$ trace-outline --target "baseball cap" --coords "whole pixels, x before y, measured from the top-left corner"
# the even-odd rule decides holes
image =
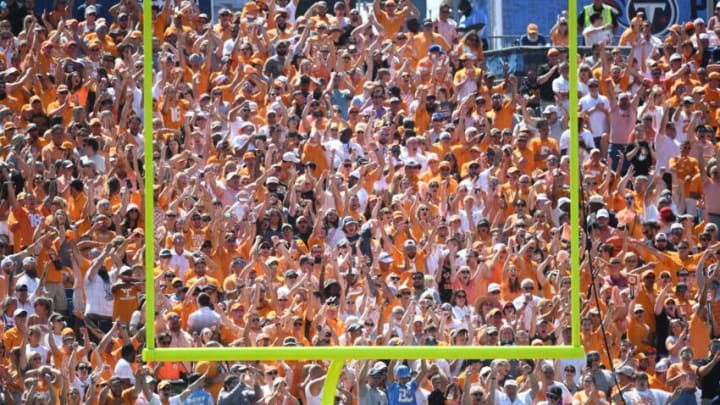
[[[407,378],[411,376],[409,367],[405,365],[400,365],[396,370],[396,376],[399,378]]]
[[[382,263],[384,263],[388,264],[393,262],[394,261],[392,256],[388,253],[386,252],[382,252],[379,257],[379,261]]]

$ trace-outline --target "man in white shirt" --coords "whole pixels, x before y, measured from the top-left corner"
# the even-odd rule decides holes
[[[632,389],[624,391],[622,395],[623,401],[626,405],[665,405],[672,401],[675,396],[668,392],[660,389],[649,388],[648,375],[642,371],[635,374],[635,387]]]
[[[133,371],[132,364],[135,360],[136,352],[131,342],[126,344],[121,347],[121,357],[116,364],[114,370],[114,376],[118,377],[124,381],[127,385],[125,386],[135,386],[135,376]]]
[[[502,389],[496,388],[498,375],[497,368],[491,371],[488,403],[491,405],[528,405],[532,404],[539,388],[538,382],[530,366],[526,363],[522,365],[522,372],[526,377],[530,384],[529,388],[521,392],[518,391],[518,383],[515,379],[509,378],[505,380]]]
[[[212,303],[209,295],[203,292],[198,295],[198,303],[199,309],[190,314],[188,318],[188,329],[199,333],[205,328],[209,328],[220,323],[221,319],[219,314],[214,311],[211,307]]]
[[[524,312],[523,316],[524,316],[523,320],[525,324],[525,329],[530,330],[532,319],[532,308],[537,306],[542,298],[534,294],[535,288],[535,284],[532,279],[526,278],[521,283],[521,287],[523,291],[523,294],[513,300],[513,304],[518,312]]]
[[[579,107],[581,112],[588,116],[589,126],[596,146],[601,144],[600,141],[602,134],[608,132],[609,128],[608,118],[610,109],[610,104],[608,98],[600,94],[599,87],[599,81],[593,78],[588,81],[589,94],[582,97],[579,101]]]
[[[451,12],[449,4],[445,4],[440,7],[439,13],[439,17],[435,20],[434,25],[434,31],[441,35],[445,39],[448,44],[454,44],[458,38],[457,29],[457,23],[452,19],[450,17]]]
[[[676,138],[677,133],[675,124],[670,122],[666,123],[663,122],[654,139],[656,164],[655,170],[659,172],[661,168],[670,168],[669,164],[670,158],[680,155],[680,144]]]
[[[554,79],[552,83],[552,89],[560,103],[563,105],[566,110],[569,110],[569,93],[570,89],[569,74],[569,65],[564,62],[559,65],[560,76]]]
[[[169,266],[176,269],[177,273],[176,276],[184,280],[185,272],[189,269],[190,265],[187,256],[190,253],[184,249],[185,245],[185,238],[183,234],[178,232],[173,235],[173,246],[170,250],[172,255],[171,257]]]

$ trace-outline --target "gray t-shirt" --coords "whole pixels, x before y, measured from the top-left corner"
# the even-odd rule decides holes
[[[371,388],[368,384],[364,384],[360,389],[359,396],[359,401],[358,405],[387,405],[388,401],[386,393],[378,388]]]
[[[262,396],[262,391],[259,385],[252,387],[246,385],[242,383],[238,383],[231,391],[227,391],[223,388],[219,394],[217,405],[232,405],[255,404]]]

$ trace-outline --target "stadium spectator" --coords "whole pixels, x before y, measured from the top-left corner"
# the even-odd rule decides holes
[[[569,244],[570,164],[581,166],[582,215],[581,342],[587,352],[586,361],[509,360],[349,361],[335,393],[338,403],[391,404],[448,402],[530,404],[691,401],[716,399],[720,294],[717,188],[717,67],[707,56],[712,40],[701,21],[693,21],[691,30],[671,29],[662,50],[640,17],[624,37],[632,49],[628,56],[602,40],[579,68],[581,102],[571,107],[568,53],[563,47],[544,50],[547,60],[526,75],[488,72],[483,44],[487,19],[471,2],[461,1],[461,30],[449,19],[450,4],[441,4],[438,20],[423,19],[411,1],[375,1],[366,15],[346,2],[318,3],[299,16],[296,1],[247,2],[241,10],[221,9],[213,22],[192,3],[153,3],[154,76],[143,77],[139,3],[129,0],[105,7],[91,0],[79,6],[60,0],[46,13],[0,31],[0,40],[12,40],[0,80],[2,131],[0,206],[1,292],[3,300],[3,392],[17,401],[67,403],[319,403],[328,370],[325,362],[143,362],[145,329],[154,328],[157,347],[251,347],[369,345],[550,345],[570,343]],[[146,324],[143,271],[144,197],[140,189],[148,169],[155,173],[154,244],[155,325]],[[573,108],[583,113],[580,162],[570,162],[568,117]],[[600,36],[617,27],[613,11],[597,1],[583,9],[582,20],[602,21]],[[142,122],[142,97],[153,97],[152,122]],[[153,126],[153,150],[144,150],[142,124]],[[537,24],[528,24],[529,41],[541,43]],[[554,26],[553,45],[563,44],[564,30]],[[143,80],[151,80],[152,93],[142,94]],[[153,168],[141,165],[145,154],[152,154]],[[11,0],[12,13],[24,11]]]

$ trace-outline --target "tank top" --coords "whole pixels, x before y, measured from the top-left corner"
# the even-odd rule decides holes
[[[320,405],[321,403],[321,399],[323,394],[323,390],[321,390],[317,396],[314,396],[310,393],[309,385],[304,388],[305,389],[306,403],[308,405]]]

